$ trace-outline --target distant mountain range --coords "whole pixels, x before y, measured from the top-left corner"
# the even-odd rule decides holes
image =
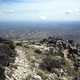
[[[0,22],[0,36],[6,38],[4,37],[11,39],[39,39],[50,36],[54,36],[63,37],[65,39],[71,39],[79,41],[80,39],[80,34],[79,36],[80,32],[80,22],[78,21],[74,22],[76,21],[72,22]]]

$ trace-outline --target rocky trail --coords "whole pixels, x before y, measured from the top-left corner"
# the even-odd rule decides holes
[[[28,60],[26,58],[25,54],[25,50],[21,47],[16,47],[16,49],[15,49],[17,53],[17,55],[14,63],[12,67],[12,72],[13,70],[11,78],[8,78],[8,80],[25,80],[28,74],[31,73],[30,66],[28,64]],[[14,68],[14,66],[15,66],[15,67]]]

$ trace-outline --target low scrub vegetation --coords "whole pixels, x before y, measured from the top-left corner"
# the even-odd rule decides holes
[[[39,49],[35,49],[34,52],[40,54],[43,52]]]

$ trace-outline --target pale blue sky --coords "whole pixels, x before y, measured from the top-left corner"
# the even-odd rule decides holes
[[[0,0],[0,21],[80,21],[80,0]]]

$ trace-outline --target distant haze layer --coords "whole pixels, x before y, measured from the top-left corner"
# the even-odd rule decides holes
[[[80,38],[80,34],[79,36],[80,32],[80,22],[75,21],[77,22],[72,21],[74,22],[0,22],[0,36],[3,37],[13,39],[39,39],[44,38],[50,36],[55,36],[62,37],[66,39],[71,39],[78,40],[79,42]]]

